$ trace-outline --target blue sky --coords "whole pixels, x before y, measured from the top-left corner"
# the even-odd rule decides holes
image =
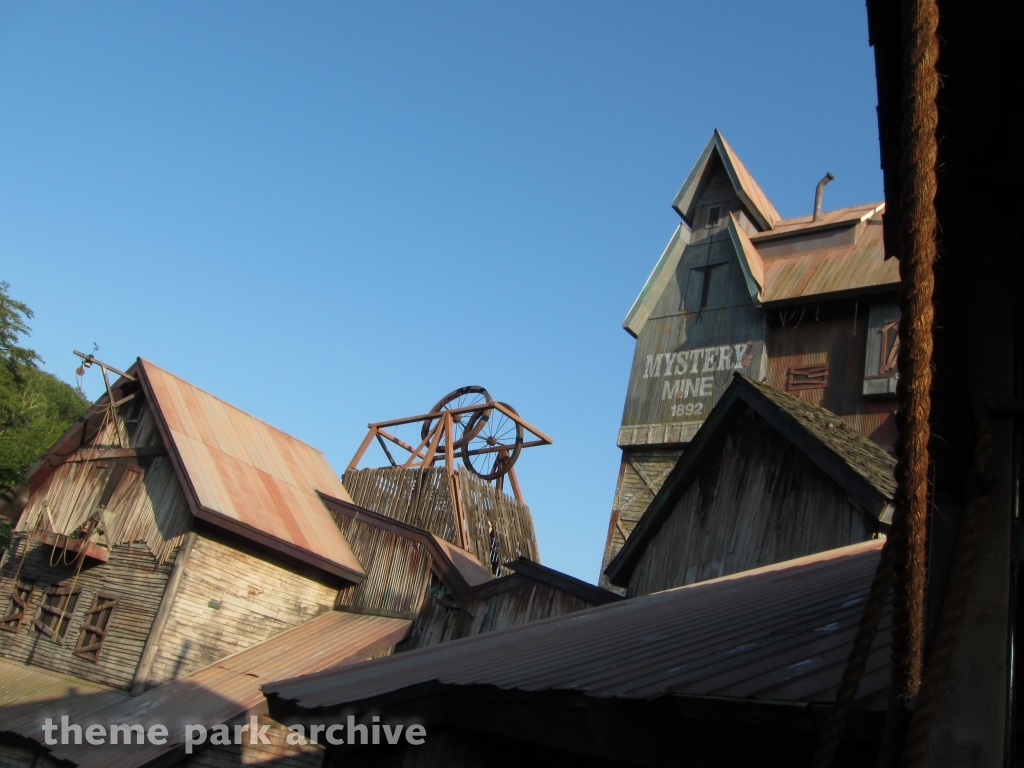
[[[320,448],[340,473],[361,441],[367,422],[420,413],[456,386],[480,383],[554,438],[554,446],[526,450],[516,466],[546,564],[596,582],[618,468],[617,431],[634,344],[621,322],[678,221],[669,204],[715,127],[720,128],[784,217],[810,213],[815,183],[828,170],[838,177],[826,192],[826,209],[881,199],[873,66],[863,2],[326,3],[304,2],[0,3],[0,279],[36,311],[31,341],[53,373],[73,381],[73,350],[100,345],[99,358],[125,368],[140,355]],[[100,379],[90,371],[85,389],[98,396]]]

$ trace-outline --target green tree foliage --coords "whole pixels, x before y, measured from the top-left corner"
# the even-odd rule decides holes
[[[33,350],[19,345],[20,337],[29,335],[30,331],[27,321],[34,315],[25,304],[9,297],[9,283],[0,281],[0,497],[4,496],[23,479],[24,475],[41,457],[46,450],[86,411],[88,404],[76,389],[38,368],[43,359]],[[4,531],[0,529],[0,551],[3,547]]]

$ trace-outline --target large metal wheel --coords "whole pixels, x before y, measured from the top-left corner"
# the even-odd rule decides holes
[[[484,411],[475,412],[466,427],[465,434],[469,436],[460,448],[463,464],[472,472],[485,480],[493,480],[506,474],[516,462],[521,452],[524,440],[524,427],[501,410],[494,408],[488,414]],[[518,416],[518,411],[504,403],[500,404],[505,408]]]
[[[486,389],[480,386],[471,385],[454,390],[444,397],[431,409],[430,413],[476,406],[489,406],[493,401]],[[492,408],[485,408],[479,411],[452,415],[453,450],[457,450],[467,443],[473,434],[468,428],[472,418],[483,415],[482,419],[473,424],[475,429],[481,429],[486,423]],[[430,432],[438,423],[438,418],[424,420],[421,432],[421,439],[425,440]],[[443,435],[438,448],[444,448],[445,440]]]

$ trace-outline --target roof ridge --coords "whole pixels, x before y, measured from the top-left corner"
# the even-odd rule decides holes
[[[247,417],[256,421],[294,441],[299,443],[317,452],[326,457],[323,451],[310,443],[289,433],[282,429],[242,409],[221,397],[185,379],[181,376],[140,356],[136,360],[145,366],[152,367],[177,380]]]

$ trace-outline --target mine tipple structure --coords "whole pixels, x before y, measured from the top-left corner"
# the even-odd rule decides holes
[[[720,133],[716,130],[672,204],[682,220],[627,316],[623,327],[637,339],[617,445],[623,450],[602,568],[609,564],[737,372],[828,410],[888,451],[895,441],[898,263],[885,257],[882,238],[883,202],[821,213],[822,191],[830,176],[819,182],[813,214],[784,220]]]
[[[270,762],[298,766],[321,765],[323,745],[289,746],[280,725],[266,720],[278,737],[270,747],[207,744],[208,750],[188,758],[180,750],[185,722],[212,728],[240,723],[265,711],[263,683],[506,628],[619,600],[618,595],[541,566],[529,509],[474,472],[456,473],[448,465],[351,471],[345,480],[380,511],[360,508],[319,451],[142,359],[123,373],[87,357],[87,363],[103,366],[108,391],[29,474],[25,507],[5,511],[16,519],[13,544],[0,563],[0,765],[51,767],[63,762],[80,766],[231,765]],[[169,743],[125,747],[42,743],[42,719],[64,715],[73,723],[160,723],[172,730]],[[498,450],[467,451],[482,475],[507,475],[524,440],[514,427],[511,442],[491,441]],[[446,433],[449,454],[457,442],[492,433],[502,409],[485,406],[470,432]]]

